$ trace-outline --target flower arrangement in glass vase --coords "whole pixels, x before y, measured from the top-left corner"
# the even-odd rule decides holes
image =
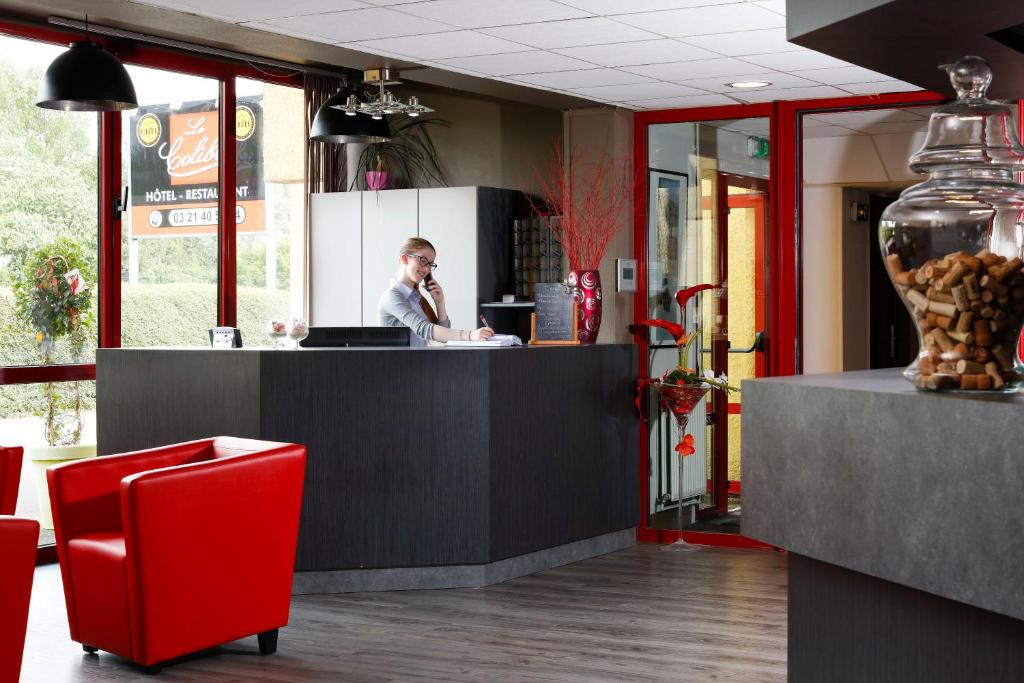
[[[635,334],[645,327],[654,327],[666,330],[674,338],[679,356],[678,364],[657,378],[638,378],[635,405],[642,416],[640,406],[645,389],[651,387],[655,389],[660,403],[677,421],[681,438],[675,449],[678,453],[679,481],[683,481],[682,472],[684,458],[695,453],[694,437],[685,433],[691,413],[703,397],[712,390],[722,391],[728,394],[739,389],[728,384],[726,375],[716,377],[712,371],[703,372],[688,365],[691,346],[701,338],[701,327],[687,333],[685,326],[685,313],[688,302],[702,291],[721,289],[717,285],[702,284],[679,290],[675,297],[680,309],[680,323],[659,319],[648,319],[630,327],[630,331]],[[680,532],[684,528],[682,500],[678,508]],[[679,546],[687,546],[680,535]]]

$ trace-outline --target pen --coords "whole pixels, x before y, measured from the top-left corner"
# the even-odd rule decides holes
[[[484,327],[486,327],[490,328],[490,326],[488,322],[482,313],[479,317],[480,321],[483,323]]]

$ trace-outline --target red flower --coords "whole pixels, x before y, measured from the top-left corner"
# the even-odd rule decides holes
[[[694,437],[690,434],[686,434],[682,441],[674,448],[680,455],[681,458],[695,453],[694,442]]]
[[[684,310],[690,298],[702,291],[709,289],[717,289],[719,286],[708,284],[701,284],[688,288],[679,290],[676,295],[676,300],[681,310]]]
[[[648,319],[639,323],[640,326],[644,326],[657,327],[665,330],[669,332],[678,344],[682,338],[686,335],[685,331],[682,325],[659,319]]]

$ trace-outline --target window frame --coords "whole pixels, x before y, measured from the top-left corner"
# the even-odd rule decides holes
[[[98,162],[98,310],[97,349],[121,347],[121,244],[122,228],[119,205],[121,185],[121,111],[100,114],[97,156]],[[91,34],[89,38],[117,56],[123,63],[219,80],[220,100],[219,128],[220,140],[234,139],[237,77],[297,88],[303,87],[304,69],[297,63],[292,73],[276,75],[248,64],[193,54],[124,39]],[[237,320],[237,252],[235,213],[236,151],[234,145],[221,145],[218,182],[219,210],[217,261],[217,325],[235,327]],[[96,363],[46,365],[0,366],[0,385],[96,380]],[[58,29],[15,18],[1,18],[0,35],[60,45],[83,40],[81,33]]]

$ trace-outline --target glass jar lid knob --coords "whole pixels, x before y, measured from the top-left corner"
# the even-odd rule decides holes
[[[951,82],[960,100],[971,100],[984,99],[988,88],[992,80],[992,72],[987,60],[977,56],[969,55],[961,58],[953,64],[947,64],[940,67],[947,71]]]

